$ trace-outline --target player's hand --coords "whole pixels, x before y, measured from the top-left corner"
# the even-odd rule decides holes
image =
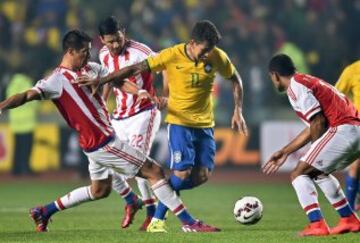
[[[235,109],[232,119],[231,124],[231,128],[238,131],[243,133],[246,137],[248,135],[248,131],[246,123],[244,118],[241,112],[237,109]]]
[[[161,96],[159,97],[154,97],[155,99],[156,104],[159,110],[163,110],[163,109],[167,108],[168,102],[168,97],[165,97]]]
[[[156,103],[153,97],[145,90],[141,89],[140,91],[139,89],[137,96],[138,94],[137,99],[135,103],[135,107],[136,106],[142,102],[143,100],[147,100],[147,99],[151,101],[152,103]]]
[[[91,78],[85,75],[81,75],[77,77],[77,79],[73,82],[76,83],[80,86],[78,87],[89,86],[90,86],[92,91],[92,95],[94,95],[98,92],[100,85],[100,78],[98,77],[94,79]]]
[[[272,174],[278,171],[278,170],[285,162],[288,156],[289,155],[282,150],[280,150],[271,155],[270,159],[269,159],[263,167],[262,169],[263,173],[264,173],[268,175]]]

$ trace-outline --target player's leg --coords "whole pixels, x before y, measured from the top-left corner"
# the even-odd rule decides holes
[[[214,137],[214,128],[205,128],[203,129],[195,129],[195,135],[196,139],[194,143],[195,153],[195,166],[192,171],[191,175],[193,186],[194,187],[198,186],[205,183],[210,177],[215,166],[215,161],[216,145]]]
[[[154,140],[156,134],[159,129],[161,121],[161,112],[156,108],[146,111],[144,111],[131,118],[131,124],[128,124],[128,130],[129,138],[133,140],[129,143],[133,146],[137,148],[147,155],[151,154],[150,153],[151,147]],[[146,217],[143,223],[139,229],[145,231],[151,220],[154,215],[156,207],[155,205],[156,199],[147,180],[139,177],[135,177],[142,199],[143,203],[146,209]]]
[[[136,212],[141,208],[142,204],[141,200],[137,200],[140,198],[134,192],[130,186],[126,181],[126,178],[122,175],[115,173],[113,177],[113,189],[123,198],[125,202],[124,213],[123,217],[121,221],[121,227],[126,228],[130,226],[134,219]],[[132,134],[128,132],[131,131],[132,124],[135,123],[128,120],[133,118],[127,118],[129,119],[120,120],[112,119],[112,124],[118,138],[124,142],[130,142],[131,136]],[[129,127],[129,129],[126,128]]]
[[[181,200],[174,190],[171,187],[166,179],[162,170],[155,161],[147,160],[139,171],[138,175],[142,177],[147,179],[151,185],[153,191],[158,199],[168,208],[174,213],[183,224],[182,228],[184,232],[216,232],[220,231],[218,228],[205,224],[200,221],[194,219],[189,213],[186,209]],[[161,227],[160,231],[149,231],[152,232],[164,232],[164,229]],[[152,223],[157,221],[155,219]]]
[[[360,130],[354,126],[347,125],[343,125],[336,128],[331,128],[319,139],[314,143],[312,145],[310,149],[302,159],[314,170],[324,172],[320,174],[313,176],[314,182],[318,185],[325,195],[328,200],[341,217],[339,224],[330,230],[332,234],[360,231],[360,222],[357,217],[357,216],[352,210],[341,188],[340,184],[336,178],[330,174],[331,172],[342,169],[348,166],[353,160],[359,156],[359,150],[357,149],[358,141],[359,140],[357,134],[360,135]]]
[[[143,203],[141,199],[133,192],[131,187],[129,185],[126,180],[126,177],[120,174],[115,172],[113,175],[112,188],[124,199],[126,203],[125,208],[125,213],[121,223],[121,227],[123,228],[127,228],[133,222],[135,215],[138,210],[142,208]]]
[[[360,161],[358,158],[356,161],[349,166],[345,180],[346,196],[352,209],[354,210],[355,208],[355,203],[358,191],[360,190],[359,185],[359,165]]]
[[[113,141],[100,150],[103,163],[107,166],[111,166],[115,171],[123,174],[130,178],[136,176],[138,176],[148,180],[156,197],[178,217],[182,221],[185,226],[189,226],[195,232],[216,232],[218,229],[195,220],[191,216],[187,211],[182,202],[175,192],[170,186],[165,178],[163,171],[158,164],[143,153],[127,144],[122,142],[116,137]]]
[[[329,228],[326,223],[322,215],[318,200],[318,194],[314,183],[312,178],[323,173],[315,169],[305,162],[300,161],[295,169],[292,171],[291,176],[292,185],[294,188],[301,206],[304,210],[310,222],[310,223],[303,231],[298,234],[301,236],[316,236],[327,235],[330,233]]]
[[[107,197],[111,191],[111,180],[112,182],[111,174],[108,169],[90,160],[89,167],[90,174],[91,180],[91,185],[83,187],[78,188],[61,197],[54,201],[49,203],[44,206],[35,207],[30,210],[30,217],[34,220],[36,227],[36,232],[46,232],[48,223],[52,215],[58,212],[81,204],[86,202],[95,200]]]
[[[193,128],[189,128],[187,127],[170,124],[168,128],[169,149],[170,155],[169,167],[171,171],[171,174],[169,180],[169,184],[178,194],[180,190],[184,190],[193,188],[193,183],[191,177],[192,170],[195,165],[195,150],[193,142]],[[159,202],[154,215],[154,220],[164,220],[167,212],[167,207],[163,203]]]

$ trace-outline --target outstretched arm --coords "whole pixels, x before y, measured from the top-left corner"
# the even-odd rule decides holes
[[[233,93],[234,101],[235,105],[234,112],[232,119],[232,129],[235,129],[245,134],[246,136],[248,133],[247,126],[242,114],[243,96],[243,87],[241,78],[238,72],[236,71],[230,79],[232,81],[233,85]]]
[[[310,128],[307,127],[295,138],[288,144],[284,147],[278,151],[272,154],[269,159],[263,167],[262,169],[265,174],[271,174],[276,172],[285,162],[288,156],[292,153],[296,151],[308,143],[311,139],[310,132]]]
[[[146,60],[145,60],[141,62],[121,69],[110,74],[105,77],[100,77],[93,79],[88,78],[90,77],[85,76],[81,76],[77,78],[76,82],[81,86],[91,86],[98,87],[107,83],[108,83],[112,82],[114,86],[120,87],[124,84],[124,80],[130,77],[141,73],[146,71],[150,71],[149,67]]]
[[[1,102],[0,103],[0,115],[1,113],[1,112],[8,109],[12,109],[23,105],[24,104],[33,100],[40,100],[41,98],[40,94],[36,91],[31,89],[26,91],[25,92],[16,94]]]
[[[310,127],[305,128],[299,135],[288,144],[280,150],[274,153],[270,158],[263,168],[263,172],[267,174],[271,174],[276,172],[285,162],[288,156],[292,153],[298,150],[304,146],[311,141],[314,142],[322,136],[326,131],[328,127],[327,121],[322,112],[317,113],[319,114],[314,115],[311,120]]]

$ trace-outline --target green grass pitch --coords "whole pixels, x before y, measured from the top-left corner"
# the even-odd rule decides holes
[[[188,234],[180,232],[180,224],[174,216],[170,215],[167,223],[169,230],[169,234],[151,234],[137,231],[144,217],[144,210],[139,212],[134,223],[129,229],[121,230],[120,225],[123,209],[123,201],[114,193],[106,199],[81,205],[81,206],[59,213],[53,217],[53,222],[49,224],[50,232],[40,234],[34,232],[34,226],[28,216],[28,208],[51,201],[82,184],[68,183],[37,183],[31,182],[11,184],[0,182],[0,242],[99,242],[103,243],[112,242],[255,242],[341,242],[360,242],[360,234],[353,233],[339,236],[332,236],[316,238],[301,238],[296,236],[297,231],[301,230],[307,222],[306,218],[298,203],[294,192],[290,184],[208,184],[191,191],[182,192],[183,199],[192,214],[208,223],[221,227],[223,231],[219,233],[203,234],[192,233]],[[234,203],[240,196],[251,195],[259,197],[264,205],[264,216],[258,224],[250,226],[243,226],[234,221],[232,209]],[[320,201],[325,216],[332,227],[338,220],[337,215],[324,198],[320,197]]]

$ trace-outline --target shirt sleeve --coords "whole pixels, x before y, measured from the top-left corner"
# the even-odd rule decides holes
[[[173,48],[168,48],[161,51],[161,52],[156,55],[148,57],[146,60],[149,66],[150,70],[155,72],[159,72],[166,69],[166,67],[171,59],[174,57],[174,51],[171,49]]]
[[[100,64],[99,71],[99,75],[102,79],[102,77],[107,77],[105,76],[109,75],[109,71],[108,70],[105,66],[101,65]]]
[[[350,67],[347,67],[342,73],[339,79],[335,85],[335,88],[346,95],[349,95],[351,91],[351,79],[353,75],[352,76],[352,71]]]
[[[218,58],[219,56],[218,65],[218,71],[220,75],[226,79],[230,79],[234,74],[236,70],[234,66],[229,58],[225,52],[220,49],[217,49],[219,52]]]
[[[299,87],[295,89],[295,96],[297,97],[296,104],[299,111],[307,121],[310,121],[312,117],[318,113],[322,110],[319,102],[313,94],[312,90],[308,88],[301,84],[299,84]]]
[[[55,99],[59,98],[62,94],[63,88],[63,83],[62,76],[59,74],[55,74],[57,75],[52,75],[48,78],[42,79],[38,81],[32,89],[37,91],[40,95],[42,99]]]
[[[91,72],[93,73],[90,75],[94,75],[93,79],[94,78],[97,76],[101,78],[107,76],[109,73],[108,68],[103,65],[101,65],[95,62],[89,62],[88,64],[91,69],[92,70],[96,73]]]

